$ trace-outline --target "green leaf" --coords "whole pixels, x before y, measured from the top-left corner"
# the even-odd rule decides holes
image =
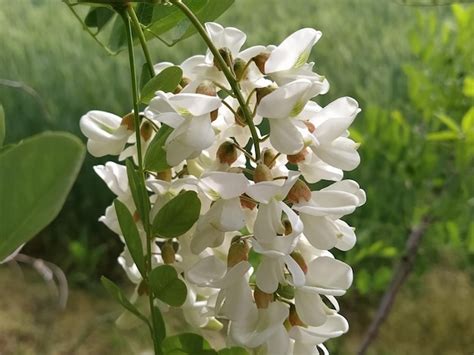
[[[0,147],[2,146],[4,141],[6,129],[5,128],[5,117],[4,110],[2,105],[0,105]]]
[[[148,147],[145,155],[144,162],[145,169],[150,171],[157,172],[161,172],[165,170],[170,168],[167,162],[166,157],[166,151],[164,148],[166,140],[173,130],[172,128],[164,124],[163,124],[157,133]]]
[[[102,276],[100,281],[111,297],[112,297],[127,310],[136,316],[147,324],[149,324],[148,319],[142,314],[139,311],[127,298],[122,292],[120,288],[114,283],[110,280],[104,276]]]
[[[106,7],[91,7],[91,8],[86,17],[84,23],[89,27],[97,28],[97,33],[112,19],[115,14],[113,11]]]
[[[145,62],[142,66],[139,84],[140,84],[140,90],[142,90],[146,83],[148,83],[152,77],[151,78],[150,72],[148,68],[148,64]]]
[[[463,88],[463,94],[468,97],[474,98],[474,76],[468,76],[464,79]]]
[[[145,260],[143,252],[143,247],[139,233],[132,215],[126,206],[120,201],[117,198],[114,202],[115,209],[120,227],[128,249],[129,249],[131,256],[142,276],[146,276]]]
[[[177,307],[181,306],[184,302],[187,295],[187,291],[185,283],[179,279],[176,271],[171,265],[161,265],[151,271],[149,278],[150,287],[156,298],[172,306]]]
[[[153,320],[153,328],[155,331],[155,336],[158,343],[160,343],[165,339],[166,335],[166,329],[163,317],[161,312],[159,308],[155,306],[153,308],[154,315]]]
[[[229,348],[221,349],[222,350],[218,351],[218,355],[249,355],[249,352],[243,348],[239,347],[233,347]]]
[[[148,223],[149,214],[150,208],[150,203],[148,194],[144,183],[144,179],[140,176],[139,172],[135,169],[134,165],[131,159],[127,159],[126,164],[128,180],[134,202],[139,214],[141,219],[144,223]]]
[[[165,339],[162,344],[163,353],[166,355],[187,355],[185,354],[194,355],[215,355],[218,353],[212,349],[208,342],[200,335],[192,333],[184,333],[182,334],[176,335]]]
[[[459,138],[459,134],[450,130],[445,130],[443,131],[435,132],[427,134],[427,140],[432,141],[447,141],[458,140]]]
[[[441,115],[437,115],[437,118],[449,128],[454,132],[460,132],[461,129],[460,128],[458,124],[453,119],[448,116],[444,114],[439,114]]]
[[[0,159],[0,260],[2,260],[38,233],[56,217],[61,209],[81,167],[85,152],[84,146],[78,138],[68,133],[57,132],[55,133],[49,132],[31,137],[1,152]]]
[[[141,103],[148,104],[155,94],[155,92],[160,90],[166,92],[171,92],[175,90],[181,80],[183,72],[178,66],[172,66],[166,68],[146,83],[141,91],[140,98],[141,96]]]
[[[158,212],[154,219],[152,226],[152,231],[160,237],[165,238],[172,238],[181,236],[185,233],[192,227],[199,217],[200,213],[201,203],[195,191],[186,191],[179,194],[163,206]]]
[[[462,130],[466,135],[469,131],[474,130],[474,107],[471,107],[464,115],[461,122]]]

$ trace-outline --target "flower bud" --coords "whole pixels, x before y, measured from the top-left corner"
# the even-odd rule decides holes
[[[292,252],[290,255],[300,267],[304,273],[305,274],[307,273],[308,269],[307,265],[302,255],[303,254],[301,254],[297,252]]]
[[[172,178],[172,173],[171,169],[167,169],[163,171],[157,173],[156,178],[157,176],[157,179],[168,182],[171,182]]]
[[[292,155],[287,155],[287,159],[289,163],[295,164],[299,163],[305,160],[307,153],[308,155],[308,151],[305,147],[304,149],[297,153]]]
[[[244,127],[248,124],[247,123],[245,119],[241,108],[239,107],[236,112],[236,115],[234,115],[235,123],[240,126]]]
[[[274,296],[275,295],[266,293],[261,290],[256,286],[255,287],[254,294],[254,298],[256,305],[258,309],[264,309],[268,308],[269,304],[274,301]]]
[[[208,80],[204,80],[196,89],[196,93],[199,94],[210,96],[216,96],[217,94],[215,85],[210,81]]]
[[[263,98],[271,93],[276,90],[276,88],[272,86],[266,86],[268,87],[258,88],[257,87],[256,91],[257,104],[259,104]]]
[[[307,184],[303,181],[301,180],[297,180],[290,190],[286,198],[289,202],[294,203],[300,203],[304,201],[306,201],[306,202],[311,200],[311,191]]]
[[[269,168],[265,165],[260,163],[261,164],[258,164],[254,172],[254,182],[256,183],[264,181],[272,181],[273,177],[271,172]]]
[[[138,222],[140,219],[140,215],[138,210],[135,210],[134,215],[133,213],[133,218],[134,222]]]
[[[191,79],[190,79],[186,77],[182,77],[181,82],[180,80],[179,86],[181,86],[183,88],[187,86],[187,85],[191,83]]]
[[[124,116],[123,117],[121,123],[122,126],[126,126],[128,131],[135,131],[134,120],[134,114],[135,113],[131,112]]]
[[[306,325],[302,322],[297,313],[295,305],[291,304],[290,307],[289,315],[288,320],[292,327],[293,326],[299,326],[306,327]]]
[[[234,241],[233,241],[229,249],[227,260],[227,265],[228,267],[232,267],[236,265],[242,261],[247,261],[248,259],[249,250],[249,246],[247,242],[243,239],[238,239]]]
[[[265,149],[263,155],[263,162],[267,167],[271,169],[275,166],[276,162],[276,155],[277,153],[272,149]]]
[[[149,121],[144,120],[141,126],[140,130],[140,134],[143,140],[146,142],[150,139],[154,131],[153,127]]]
[[[316,129],[313,123],[309,122],[310,121],[305,121],[304,124],[305,124],[307,128],[310,133],[314,133],[315,129]]]
[[[171,240],[167,240],[167,241],[163,243],[160,247],[161,251],[161,255],[163,260],[165,264],[172,264],[176,261],[175,254],[175,249]]]
[[[250,197],[246,196],[248,195],[243,195],[241,196],[240,197],[240,203],[242,207],[242,208],[246,208],[252,210],[256,207],[257,203],[250,200]]]
[[[282,221],[282,222],[284,229],[284,235],[290,235],[292,233],[293,229],[290,221],[286,219]]]
[[[262,74],[265,74],[265,65],[270,55],[270,53],[268,52],[263,52],[252,58],[258,68]]]
[[[231,165],[236,161],[238,157],[238,153],[237,149],[232,142],[223,142],[219,147],[216,153],[216,157],[221,164],[226,164]]]
[[[246,77],[247,67],[247,62],[240,58],[238,58],[234,60],[234,65],[233,67],[234,71],[237,81],[239,81]]]
[[[219,49],[219,52],[222,57],[227,65],[228,67],[233,61],[232,54],[229,48],[224,47]],[[214,58],[214,64],[216,68],[220,71],[222,71],[222,68],[221,68],[219,63],[216,58],[215,56]]]

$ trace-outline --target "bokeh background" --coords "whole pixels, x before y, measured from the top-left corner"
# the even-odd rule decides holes
[[[333,354],[351,354],[355,352],[401,257],[410,231],[424,220],[429,220],[412,274],[402,290],[388,319],[370,350],[369,354],[473,354],[474,347],[474,4],[434,4],[426,0],[421,7],[409,1],[385,0],[260,0],[236,0],[236,4],[218,20],[224,25],[238,27],[248,34],[247,45],[277,43],[300,27],[314,27],[324,33],[311,54],[317,72],[326,76],[331,84],[331,91],[318,101],[324,104],[337,97],[348,95],[357,99],[362,109],[351,132],[355,140],[361,143],[362,165],[347,176],[358,181],[367,192],[368,203],[349,219],[357,227],[358,243],[354,249],[338,256],[354,267],[355,279],[353,287],[342,300],[342,314],[349,319],[351,330],[346,336],[327,343]],[[70,298],[66,311],[58,311],[53,297],[42,279],[28,266],[1,265],[0,270],[0,354],[126,354],[135,352],[143,345],[140,331],[123,333],[115,328],[113,322],[118,310],[101,289],[98,279],[103,274],[120,281],[122,272],[115,260],[121,251],[121,242],[97,220],[114,198],[91,168],[106,161],[87,157],[79,177],[59,217],[24,248],[25,254],[55,263],[66,273],[70,288]],[[0,0],[0,101],[6,111],[7,143],[47,130],[65,130],[81,136],[78,125],[80,116],[92,108],[124,115],[131,108],[127,54],[110,56],[85,32],[64,4],[57,0]],[[187,57],[205,51],[201,40],[194,36],[169,49],[158,41],[151,42],[153,60],[179,63]]]

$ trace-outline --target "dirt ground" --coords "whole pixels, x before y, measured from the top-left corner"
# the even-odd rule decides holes
[[[66,309],[62,311],[58,309],[57,298],[38,274],[25,265],[20,268],[3,265],[0,268],[0,355],[73,354],[81,355],[98,354],[146,354],[148,346],[146,329],[140,329],[125,331],[117,329],[114,322],[120,312],[119,307],[101,291],[70,290]],[[413,287],[405,288],[398,299],[388,320],[384,325],[369,354],[374,355],[406,355],[417,354],[470,355],[474,353],[474,289],[472,281],[465,273],[445,270],[441,268],[427,274]],[[361,340],[361,335],[371,314],[365,314],[363,322],[357,320],[362,316],[353,310],[346,315],[349,319],[351,326],[350,332],[338,342],[328,343],[333,354],[354,354]]]

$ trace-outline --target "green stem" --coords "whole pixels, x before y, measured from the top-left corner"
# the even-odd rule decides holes
[[[135,32],[138,36],[146,61],[150,77],[154,77],[155,73],[153,65],[144,34],[142,30],[141,24],[132,5],[128,5],[127,11],[130,17],[132,23],[134,27]]]
[[[260,161],[261,156],[260,151],[258,134],[252,119],[252,116],[240,89],[239,84],[229,68],[227,64],[210,38],[200,21],[190,9],[180,0],[169,0],[172,4],[176,5],[191,22],[207,45],[217,61],[221,69],[230,85],[235,96],[238,101],[250,130],[255,149],[256,161]]]
[[[139,104],[138,90],[135,63],[133,37],[132,34],[131,19],[125,10],[118,10],[119,14],[122,16],[126,29],[131,79],[135,128],[139,176],[143,180],[143,184],[145,184],[145,174],[144,174],[140,129]],[[147,280],[152,268],[151,238],[149,218],[149,214],[145,213],[142,217],[145,231],[147,236],[147,253],[146,272],[145,279]],[[159,343],[157,342],[155,324],[158,324],[154,310],[154,302],[152,292],[149,292],[149,304],[152,320],[152,324],[150,330],[153,341],[155,354],[161,354],[161,348]]]

